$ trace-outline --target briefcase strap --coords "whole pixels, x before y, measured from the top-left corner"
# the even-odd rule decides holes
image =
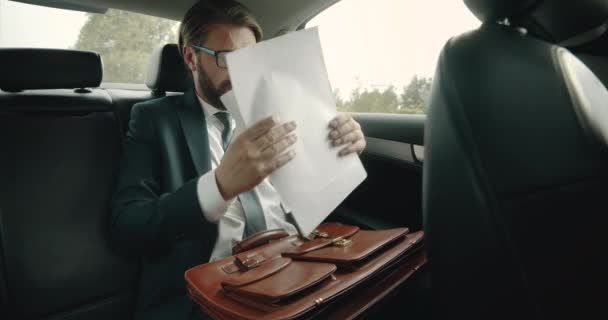
[[[250,250],[265,244],[271,241],[277,240],[290,236],[284,229],[271,229],[273,230],[261,231],[256,233],[236,244],[232,249],[232,254],[235,255],[244,251]]]

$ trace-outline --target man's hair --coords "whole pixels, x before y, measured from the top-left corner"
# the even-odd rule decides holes
[[[203,0],[198,2],[187,11],[182,20],[179,30],[179,50],[181,55],[183,46],[204,42],[208,34],[210,25],[221,24],[227,24],[245,27],[249,28],[255,35],[256,41],[260,41],[262,37],[262,30],[251,11],[239,2],[232,0]]]

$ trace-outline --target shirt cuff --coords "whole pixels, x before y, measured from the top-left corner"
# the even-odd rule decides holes
[[[215,169],[208,172],[199,178],[197,185],[197,190],[198,200],[203,214],[207,221],[213,223],[217,223],[226,212],[230,204],[234,199],[226,201],[220,194],[215,175]]]

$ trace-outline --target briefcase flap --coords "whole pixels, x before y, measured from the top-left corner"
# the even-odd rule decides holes
[[[255,268],[250,269],[244,272],[234,273],[227,276],[227,278],[222,281],[222,287],[238,287],[247,285],[255,282],[270,276],[274,274],[287,267],[291,263],[291,259],[287,258],[278,257],[278,258],[268,261]]]
[[[262,266],[233,275],[222,282],[223,289],[234,294],[230,295],[233,298],[239,300],[236,294],[245,296],[249,299],[259,300],[268,303],[275,303],[291,297],[317,284],[330,277],[337,267],[334,264],[298,261],[291,261],[287,258],[280,258],[267,262]],[[270,265],[266,269],[264,265]]]
[[[337,264],[340,267],[351,267],[376,254],[405,236],[408,232],[408,228],[397,228],[393,229],[368,231],[370,230],[360,230],[350,237],[341,239],[340,243],[336,243],[316,250],[309,251],[303,254],[293,254],[290,252],[283,254],[290,257],[294,260],[324,262]]]
[[[330,237],[348,237],[358,232],[360,228],[356,226],[350,225],[334,222],[327,222],[329,223],[324,223],[318,226],[316,230],[312,232],[313,237],[327,238]]]

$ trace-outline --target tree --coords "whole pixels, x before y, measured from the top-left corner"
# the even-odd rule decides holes
[[[414,76],[408,85],[404,87],[401,94],[397,94],[395,86],[389,86],[382,90],[375,88],[365,88],[360,85],[356,88],[352,90],[348,99],[343,99],[338,88],[333,91],[338,111],[347,112],[380,113],[423,114],[431,88],[432,79],[424,77]]]
[[[74,48],[80,50],[87,50],[96,52],[100,54],[104,63],[104,82],[139,83],[144,82],[146,68],[150,54],[160,45],[171,42],[175,44],[177,22],[150,16],[143,15],[125,11],[111,9],[104,14],[97,14],[89,13],[87,20],[81,30]]]
[[[393,113],[397,112],[399,103],[397,95],[393,86],[391,86],[381,91],[378,89],[364,89],[360,87],[353,90],[348,101],[342,101],[342,110],[350,112],[364,112],[387,113]]]
[[[402,94],[400,96],[401,107],[399,110],[400,113],[424,113],[424,109],[426,105],[427,100],[430,93],[432,80],[431,78],[419,77],[415,75],[407,86],[403,90]]]

